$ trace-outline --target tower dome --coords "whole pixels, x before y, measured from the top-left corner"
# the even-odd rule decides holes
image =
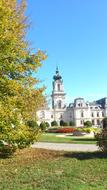
[[[58,66],[56,69],[56,75],[53,76],[53,78],[56,82],[56,80],[61,80],[62,78],[60,74],[59,73]]]

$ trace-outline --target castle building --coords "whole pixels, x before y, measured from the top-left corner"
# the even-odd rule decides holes
[[[82,126],[84,126],[84,122],[87,121],[91,121],[93,126],[100,127],[102,123],[103,118],[107,116],[107,98],[103,98],[99,100],[92,102],[85,101],[84,98],[76,98],[73,103],[70,103],[68,107],[65,103],[65,100],[66,94],[64,90],[64,86],[62,77],[59,73],[58,68],[56,69],[56,73],[53,77],[52,88],[52,92],[51,96],[52,104],[51,108],[43,108],[37,112],[38,122],[40,123],[43,121],[48,122],[50,125],[52,121],[57,121],[57,123],[60,123],[61,119],[62,120],[68,123],[72,121],[77,127]]]

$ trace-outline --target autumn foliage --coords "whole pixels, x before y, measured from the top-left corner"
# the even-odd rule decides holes
[[[46,59],[46,55],[40,50],[34,54],[31,53],[31,49],[29,48],[29,44],[26,38],[26,34],[28,26],[26,15],[25,17],[26,4],[24,0],[22,0],[20,4],[15,0],[1,0],[0,3],[0,148],[6,144],[6,146],[11,146],[17,148],[17,147],[22,148],[33,143],[39,132],[39,129],[35,128],[32,128],[27,124],[30,119],[36,121],[36,112],[40,106],[44,105],[44,98],[43,94],[44,88],[36,88],[39,81],[33,74],[37,72],[38,68],[42,65],[42,61]]]

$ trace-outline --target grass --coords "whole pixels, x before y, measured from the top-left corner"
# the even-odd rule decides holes
[[[75,137],[71,136],[61,137],[57,136],[60,134],[56,133],[58,134],[43,133],[45,134],[42,134],[39,140],[41,142],[49,142],[64,143],[68,143],[83,144],[96,144],[96,140],[94,138],[86,137],[88,138],[84,137]]]
[[[107,155],[100,152],[88,153],[76,152],[78,153],[72,152],[62,152],[54,151],[39,149],[27,149],[19,151],[14,155],[16,156],[6,159],[0,159],[0,190],[107,190]]]

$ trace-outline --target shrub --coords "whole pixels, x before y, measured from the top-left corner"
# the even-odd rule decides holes
[[[105,117],[102,122],[103,122],[103,129],[107,129],[107,117]]]
[[[58,126],[57,120],[56,122],[55,120],[51,122],[51,126]]]
[[[84,121],[84,126],[87,127],[92,127],[92,123],[90,121],[86,121],[85,123]]]
[[[6,151],[4,150],[8,151],[8,153],[13,151],[14,153],[14,150],[18,148],[21,149],[26,147],[29,146],[35,142],[36,139],[36,142],[40,133],[41,135],[41,131],[38,127],[36,128],[32,128],[26,125],[22,124],[21,123],[18,127],[10,128],[4,128],[1,130],[8,130],[8,134],[5,134],[5,135],[5,139],[0,141],[0,146],[1,150]],[[0,139],[4,139],[2,137],[3,134],[4,136],[4,134],[0,133]],[[9,147],[9,151],[7,150]],[[4,152],[3,153],[4,155]]]
[[[72,121],[70,121],[69,124],[69,126],[74,126],[76,124]]]
[[[68,123],[66,122],[65,121],[63,126],[68,126]]]
[[[48,122],[45,122],[47,128],[50,126]]]
[[[11,155],[12,154],[14,154],[12,153],[16,151],[16,147],[8,144],[3,143],[5,142],[0,141],[0,156],[5,157],[7,157]]]
[[[78,127],[74,130],[77,131],[83,132],[83,127]]]
[[[91,128],[83,128],[83,130],[84,132],[88,133],[92,132]]]
[[[103,129],[101,133],[97,133],[95,136],[96,140],[97,140],[97,144],[102,151],[107,153],[107,129]]]
[[[96,141],[97,139],[97,144],[102,151],[107,153],[107,118],[104,118],[102,124],[103,122],[103,128],[101,132],[96,134],[95,135]]]
[[[38,125],[36,121],[30,120],[28,122],[27,120],[27,125],[32,128],[38,127]]]
[[[62,120],[60,120],[60,126],[64,126],[64,121]]]
[[[60,126],[68,126],[68,123],[62,120],[60,120]]]
[[[40,127],[41,130],[44,131],[46,130],[47,126],[46,122],[41,122],[39,127]]]

